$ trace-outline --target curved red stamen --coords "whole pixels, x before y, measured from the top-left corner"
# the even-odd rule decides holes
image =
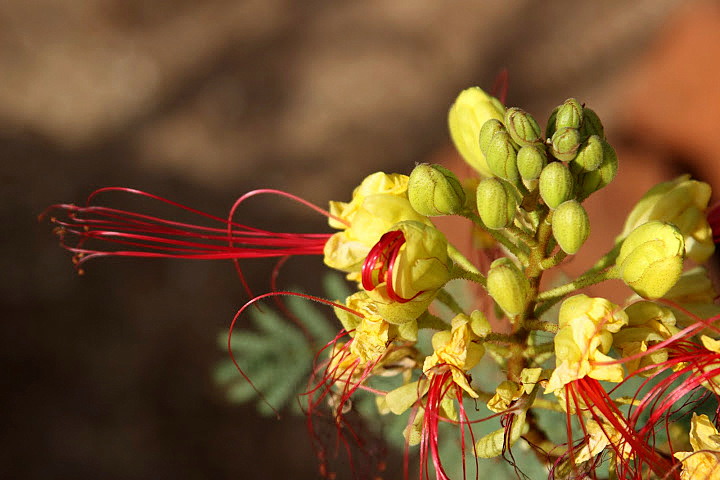
[[[493,96],[497,97],[504,106],[505,104],[509,81],[509,76],[507,68],[503,68],[497,75],[496,77],[491,91]]]
[[[226,259],[280,257],[292,255],[315,255],[322,254],[324,246],[331,234],[307,234],[271,232],[241,224],[212,215],[152,194],[133,189],[117,187],[107,187],[94,192],[89,196],[87,205],[82,207],[71,204],[59,204],[49,207],[39,218],[49,216],[61,238],[61,246],[75,254],[75,262],[78,267],[89,259],[106,256],[157,258],[208,259]],[[100,193],[119,192],[149,198],[202,217],[210,225],[202,225],[167,219],[147,214],[90,204]]]
[[[405,303],[411,301],[423,292],[419,292],[411,298],[406,298],[402,297],[396,293],[393,287],[393,278],[394,270],[399,253],[406,240],[402,231],[397,230],[385,233],[369,252],[363,264],[361,277],[363,288],[369,291],[373,290],[382,283],[386,283],[387,293],[391,300],[400,303]]]

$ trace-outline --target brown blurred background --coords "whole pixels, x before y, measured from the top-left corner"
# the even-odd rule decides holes
[[[144,189],[222,216],[241,192],[260,187],[281,188],[323,205],[329,199],[344,200],[362,177],[378,169],[408,173],[416,161],[439,161],[458,166],[446,132],[446,110],[460,89],[474,85],[489,88],[500,69],[507,68],[511,77],[507,103],[524,107],[544,122],[551,108],[574,95],[598,111],[620,156],[620,180],[590,200],[593,232],[587,251],[600,254],[619,227],[627,209],[652,184],[686,170],[720,188],[720,144],[715,140],[720,108],[720,8],[717,2],[664,0],[590,2],[514,0],[499,2],[412,0],[352,2],[269,0],[148,1],[137,0],[7,1],[0,6],[0,155],[2,159],[3,272],[2,373],[0,467],[2,478],[317,478],[317,469],[302,420],[286,414],[281,421],[256,416],[253,407],[230,406],[211,378],[212,366],[226,354],[216,346],[216,336],[247,298],[229,263],[100,259],[87,265],[85,276],[75,275],[69,257],[37,216],[51,202],[80,202],[97,186],[118,185]],[[292,231],[327,232],[323,219],[287,202],[256,199],[242,210],[244,223]],[[280,282],[319,293],[320,259],[290,261]],[[248,261],[248,271],[256,291],[268,290],[270,263]],[[390,451],[388,479],[397,476],[400,454]]]

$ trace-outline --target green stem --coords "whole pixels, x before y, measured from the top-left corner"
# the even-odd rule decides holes
[[[555,323],[543,321],[532,319],[527,319],[524,324],[525,328],[529,330],[538,330],[547,332],[552,333],[557,333],[558,329],[558,325]]]
[[[461,253],[452,245],[448,244],[448,256],[455,262],[451,274],[451,278],[456,279],[454,278],[469,280],[486,287],[486,277]]]
[[[529,247],[534,247],[537,243],[535,239],[530,235],[524,231],[520,228],[514,225],[508,225],[506,228],[507,231],[517,239],[525,244]]]
[[[551,257],[543,259],[540,264],[542,270],[547,270],[556,266],[562,262],[567,256],[566,252],[559,250],[556,254]]]
[[[507,250],[521,261],[525,265],[527,265],[528,258],[527,254],[523,251],[508,238],[499,231],[487,228],[481,218],[477,214],[470,210],[466,210],[461,214],[472,221],[493,237],[497,242],[504,246]]]
[[[569,283],[540,293],[537,297],[537,302],[543,302],[561,298],[567,294],[582,288],[605,281],[605,280],[618,278],[618,272],[616,268],[611,268],[598,272],[593,272],[581,276]]]
[[[622,242],[617,244],[602,257],[591,268],[586,274],[596,272],[604,269],[614,263],[616,259],[619,254]]]
[[[417,321],[418,325],[418,329],[446,330],[451,326],[439,317],[433,315],[426,311],[424,314],[419,317]]]
[[[549,342],[544,344],[529,346],[523,351],[523,355],[528,358],[533,358],[539,355],[552,352],[554,351],[554,342]]]
[[[460,306],[451,294],[445,290],[443,289],[438,291],[436,299],[448,307],[453,313],[457,314],[464,313],[463,309]]]

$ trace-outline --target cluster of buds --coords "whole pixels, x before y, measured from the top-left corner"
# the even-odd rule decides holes
[[[357,292],[333,302],[341,331],[326,347],[312,374],[316,383],[307,395],[309,415],[326,399],[339,425],[351,406],[350,397],[360,391],[375,395],[379,412],[386,415],[410,414],[404,433],[407,446],[419,445],[421,464],[432,462],[438,479],[448,478],[439,455],[439,422],[459,424],[463,460],[467,428],[476,458],[500,457],[523,438],[555,478],[579,478],[596,470],[606,457],[615,478],[690,478],[701,470],[705,478],[720,478],[720,461],[709,450],[720,448],[714,423],[706,416],[693,417],[689,440],[694,452],[680,452],[670,444],[656,444],[656,429],[684,412],[674,404],[698,391],[720,396],[720,330],[714,323],[720,310],[713,302],[717,296],[702,266],[686,270],[686,258],[700,266],[714,253],[713,231],[706,212],[711,192],[708,185],[685,176],[654,187],[636,204],[615,243],[588,271],[565,284],[543,290],[542,277],[579,252],[590,234],[591,222],[583,202],[611,182],[618,172],[618,158],[596,113],[572,97],[553,110],[544,129],[528,112],[510,107],[478,88],[469,88],[458,96],[449,113],[450,134],[460,154],[480,177],[466,184],[443,165],[418,164],[409,176],[377,172],[364,179],[347,202],[331,202],[329,210],[311,207],[327,216],[335,234],[294,234],[263,231],[233,222],[235,207],[251,195],[279,191],[254,191],[237,201],[227,221],[202,213],[221,226],[201,227],[105,207],[64,205],[51,207],[68,215],[53,218],[66,246],[79,260],[105,255],[207,258],[285,257],[296,254],[322,254],[326,265],[345,274]],[[501,252],[487,267],[480,267],[461,253],[432,222],[433,216],[461,215],[488,236]],[[621,280],[630,288],[624,305],[579,293],[580,289],[609,280]],[[472,281],[495,308],[464,310],[460,304],[481,305],[475,298],[456,300],[447,285],[453,280]],[[537,410],[557,411],[566,421],[567,440],[556,444],[535,420]],[[464,402],[485,402],[490,413],[483,421],[499,421],[499,428],[475,440],[472,427],[478,420]],[[607,384],[623,384],[636,377],[661,378],[666,380],[643,384],[631,399],[617,397]],[[471,372],[478,364],[494,362],[507,377],[498,382],[472,379]],[[395,377],[396,385],[384,391],[372,385],[376,377]],[[451,319],[439,317],[432,303],[442,303],[454,313]],[[110,241],[117,249],[89,247],[97,240]],[[432,332],[431,346],[423,347],[421,331]],[[67,242],[68,233],[80,237],[76,245]],[[683,377],[683,388],[672,390]]]

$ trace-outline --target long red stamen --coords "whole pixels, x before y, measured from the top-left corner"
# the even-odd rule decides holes
[[[399,230],[385,233],[373,247],[367,255],[362,267],[362,284],[365,290],[371,291],[383,282],[386,283],[387,293],[391,300],[400,303],[405,303],[411,301],[423,292],[419,292],[411,298],[403,298],[395,292],[393,285],[393,280],[394,270],[399,253],[406,240],[403,233]]]
[[[93,192],[88,198],[87,205],[82,207],[71,204],[61,204],[50,206],[40,217],[49,216],[57,226],[56,231],[61,237],[62,246],[75,254],[75,261],[78,266],[91,258],[106,256],[197,259],[227,259],[281,257],[292,255],[320,255],[330,234],[305,234],[272,232],[252,227],[218,217],[146,192],[122,187],[108,187]],[[201,217],[211,225],[201,225],[162,218],[152,215],[91,204],[98,195],[107,192],[118,192],[140,196],[161,202]],[[297,200],[309,206],[308,202]],[[286,193],[289,198],[297,198]],[[313,206],[317,210],[329,214]]]

